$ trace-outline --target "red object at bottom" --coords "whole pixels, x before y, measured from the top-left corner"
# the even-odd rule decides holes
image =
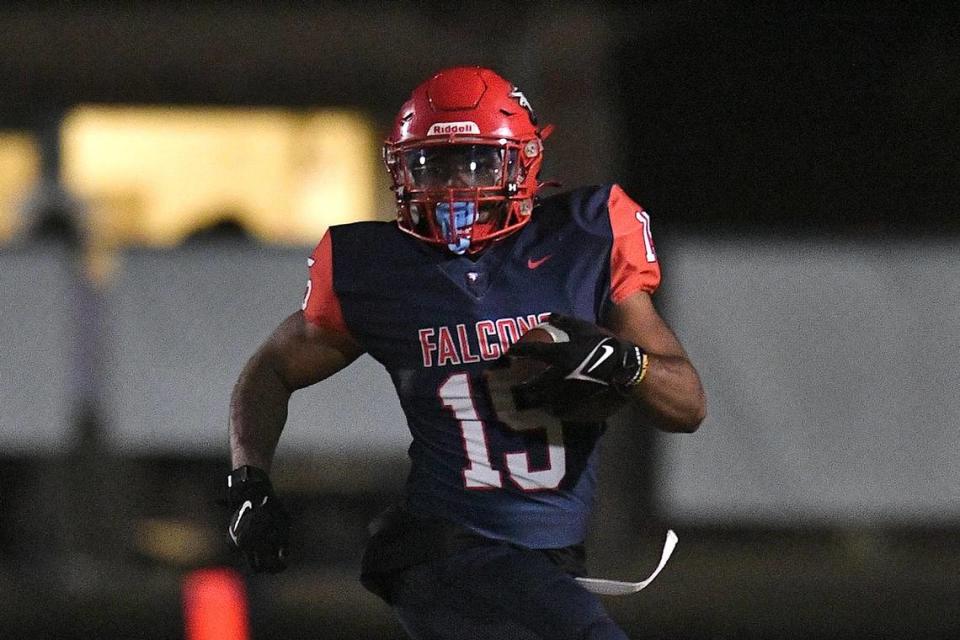
[[[183,602],[186,640],[250,640],[246,592],[242,578],[237,571],[227,568],[210,568],[193,571],[185,577],[183,587]]]

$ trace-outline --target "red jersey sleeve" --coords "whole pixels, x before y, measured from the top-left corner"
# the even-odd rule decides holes
[[[350,332],[345,322],[339,300],[333,286],[333,254],[331,234],[327,231],[307,262],[309,274],[306,292],[301,306],[306,320],[315,325],[349,336]]]
[[[643,208],[629,197],[619,185],[612,185],[607,205],[613,234],[611,253],[610,286],[611,298],[614,303],[619,303],[631,295],[641,291],[653,293],[660,284],[660,270],[650,229],[650,217]]]

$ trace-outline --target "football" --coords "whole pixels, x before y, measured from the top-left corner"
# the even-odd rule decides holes
[[[549,365],[533,358],[503,357],[483,373],[493,408],[501,421],[516,430],[527,430],[554,419],[543,409],[531,409],[524,406],[522,400],[519,405],[513,388],[533,379],[544,371]],[[554,335],[541,325],[530,329],[520,336],[518,342],[554,342]]]
[[[562,342],[568,339],[565,333],[561,330],[547,323],[543,323],[530,329],[521,336],[518,342]]]
[[[564,380],[557,377],[552,380],[541,380],[535,385],[529,384],[547,369],[547,364],[535,358],[519,357],[502,359],[499,365],[487,370],[484,375],[493,405],[500,420],[516,430],[532,429],[543,425],[545,419],[552,420],[559,418],[566,422],[596,422],[604,420],[618,411],[626,401],[610,388],[597,391],[596,386],[576,380]],[[524,333],[517,342],[567,342],[570,338],[564,331],[548,323],[543,323]]]
[[[524,357],[507,357],[497,366],[484,372],[493,405],[501,420],[516,429],[532,428],[527,424],[542,424],[544,414],[570,422],[595,422],[604,420],[618,411],[625,403],[625,399],[610,388],[597,390],[596,385],[576,380],[555,379],[551,381],[543,381],[534,387],[530,383],[548,368],[547,364],[534,358]],[[530,342],[554,343],[569,341],[569,336],[565,332],[546,322],[525,332],[517,343]],[[551,401],[543,403],[548,396]]]
[[[509,370],[514,384],[526,381],[545,370],[547,366],[544,362],[531,358],[522,358],[517,357],[508,359],[510,363]],[[567,337],[565,333],[549,324],[545,323],[530,329],[520,336],[518,343],[533,342],[550,343],[567,341]],[[509,349],[506,354],[510,355]]]

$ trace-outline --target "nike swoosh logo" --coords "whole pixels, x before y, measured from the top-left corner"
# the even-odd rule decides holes
[[[586,375],[595,369],[613,354],[614,348],[608,344],[602,343],[596,346],[573,371],[566,376],[566,379],[573,380],[581,380],[591,382],[605,386],[608,386],[608,382]],[[589,369],[585,370],[601,348],[604,352],[597,361],[592,364]]]
[[[601,347],[604,351],[603,355],[588,369],[587,369],[586,373],[590,373],[599,366],[607,359],[612,355],[614,351],[613,347],[606,345],[601,345]]]
[[[549,254],[539,259],[528,258],[527,267],[532,270],[537,268],[547,261],[552,258],[552,254]]]
[[[253,506],[251,501],[247,500],[242,505],[235,522],[232,527],[230,527],[228,531],[234,543],[238,545],[238,541],[235,532],[239,525],[243,517],[248,510],[252,509]]]

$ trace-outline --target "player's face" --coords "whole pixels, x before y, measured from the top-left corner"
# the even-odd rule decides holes
[[[449,145],[445,146],[430,146],[405,152],[405,163],[414,187],[419,189],[495,187],[503,184],[504,162],[504,152],[498,147],[487,145]],[[510,154],[507,171],[515,171],[516,163]]]

